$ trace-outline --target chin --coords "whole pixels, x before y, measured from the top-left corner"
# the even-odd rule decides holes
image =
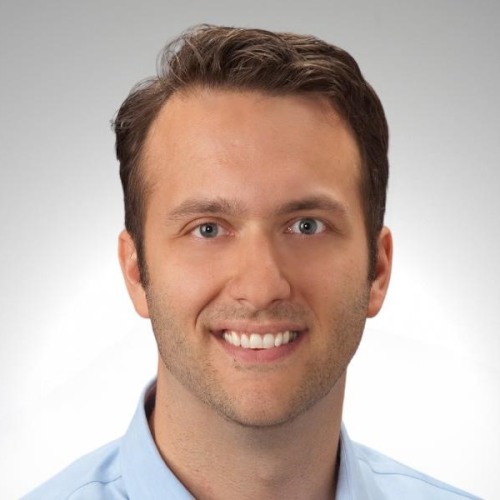
[[[259,414],[224,414],[223,416],[229,421],[241,427],[252,429],[265,429],[274,428],[286,425],[292,422],[298,415],[280,415],[276,413],[269,413],[269,414],[260,412]]]
[[[277,398],[265,397],[261,394],[257,394],[253,398],[249,398],[244,401],[239,401],[239,404],[222,405],[215,408],[223,417],[229,421],[242,427],[260,429],[283,426],[292,422],[298,417],[311,408],[315,403],[315,401],[302,402],[294,401],[281,401]]]

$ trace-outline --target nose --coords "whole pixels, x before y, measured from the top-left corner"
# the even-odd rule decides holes
[[[277,302],[288,299],[291,294],[291,287],[289,281],[283,272],[284,262],[271,238],[263,234],[254,234],[238,242],[235,258],[235,270],[228,283],[228,292],[231,298],[257,311],[264,310]]]

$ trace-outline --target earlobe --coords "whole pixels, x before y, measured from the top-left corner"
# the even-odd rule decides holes
[[[377,245],[378,252],[377,257],[375,273],[375,277],[371,285],[367,317],[373,317],[378,314],[383,304],[388,288],[390,280],[392,265],[393,247],[392,236],[390,231],[387,227],[383,227],[379,235]]]
[[[149,318],[149,314],[145,291],[141,281],[139,266],[135,244],[129,233],[125,229],[119,234],[118,249],[118,254],[121,268],[125,281],[126,286],[130,297],[138,314],[145,318]]]

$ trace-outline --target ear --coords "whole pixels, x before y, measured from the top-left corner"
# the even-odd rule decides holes
[[[127,231],[123,230],[119,235],[118,248],[118,254],[121,267],[125,282],[129,295],[138,314],[145,318],[149,318],[149,314],[145,291],[141,282],[137,253],[134,241]]]
[[[371,285],[367,317],[373,317],[378,314],[384,301],[388,288],[391,274],[393,249],[392,236],[390,230],[385,226],[380,232],[377,243],[377,258],[375,270],[375,277]]]

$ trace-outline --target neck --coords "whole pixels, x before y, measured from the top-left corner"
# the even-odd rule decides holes
[[[345,379],[345,374],[328,395],[303,414],[282,425],[266,427],[247,427],[228,420],[190,394],[172,375],[159,369],[155,408],[150,418],[150,426],[160,453],[167,464],[180,480],[197,499],[255,499],[295,498],[320,500],[333,498],[336,485],[336,469]]]

